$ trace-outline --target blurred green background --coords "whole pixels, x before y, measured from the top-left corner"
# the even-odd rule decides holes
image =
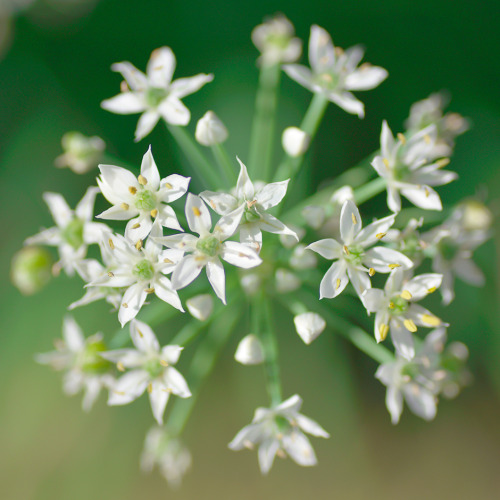
[[[39,499],[62,500],[161,498],[197,499],[314,498],[365,499],[496,499],[500,490],[500,350],[498,276],[498,246],[492,240],[478,251],[476,260],[488,277],[486,286],[479,290],[457,282],[457,299],[445,311],[437,304],[430,308],[451,323],[449,338],[465,342],[470,348],[475,383],[452,402],[442,401],[435,422],[425,423],[405,409],[401,423],[393,428],[384,405],[385,388],[372,377],[377,365],[328,332],[306,348],[295,333],[290,319],[283,320],[280,342],[285,397],[298,393],[305,399],[303,412],[323,425],[333,435],[329,441],[313,440],[320,464],[314,469],[303,469],[288,461],[277,460],[269,478],[259,476],[256,453],[228,451],[227,444],[239,428],[248,423],[256,406],[267,406],[262,369],[237,366],[232,357],[239,335],[231,341],[201,397],[184,436],[194,456],[194,465],[181,490],[173,494],[158,474],[143,476],[137,467],[143,436],[153,422],[146,398],[124,408],[107,408],[103,396],[88,416],[80,410],[80,397],[68,398],[62,394],[60,376],[33,362],[33,354],[50,350],[53,338],[60,337],[65,306],[82,295],[81,282],[60,277],[39,294],[25,299],[9,282],[9,259],[27,237],[52,222],[40,195],[46,190],[62,192],[73,207],[95,176],[95,171],[82,177],[53,167],[54,158],[61,153],[60,138],[69,129],[102,136],[111,152],[127,163],[138,165],[150,142],[161,171],[180,171],[181,160],[162,126],[139,144],[132,142],[137,116],[121,117],[101,110],[99,102],[117,93],[120,78],[108,69],[113,61],[130,60],[143,69],[153,48],[170,45],[178,58],[177,76],[190,76],[199,72],[214,72],[215,81],[184,101],[192,112],[191,130],[207,109],[213,109],[231,129],[228,149],[246,161],[257,76],[255,51],[249,33],[267,15],[283,11],[295,25],[299,37],[307,42],[310,24],[318,23],[332,34],[334,42],[344,48],[362,42],[367,48],[366,60],[389,69],[390,78],[374,91],[358,94],[366,105],[366,118],[362,121],[330,106],[311,155],[314,169],[311,185],[340,173],[377,148],[381,121],[386,118],[394,131],[401,130],[411,104],[437,90],[448,89],[453,97],[450,109],[471,118],[472,130],[459,139],[451,167],[459,173],[460,180],[439,190],[447,205],[482,191],[497,213],[500,182],[500,131],[498,2],[491,0],[476,3],[446,0],[334,2],[325,0],[229,2],[219,0],[190,2],[102,0],[93,5],[39,0],[32,8],[11,19],[9,48],[5,47],[0,67],[0,200],[2,216],[1,275],[2,332],[0,342],[0,499]],[[279,129],[299,123],[311,97],[308,92],[283,75]],[[75,316],[88,335],[100,330],[109,336],[119,324],[106,303],[77,310]],[[361,210],[366,217],[383,213],[383,196]]]

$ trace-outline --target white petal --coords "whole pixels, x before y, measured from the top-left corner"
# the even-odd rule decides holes
[[[157,110],[167,123],[173,125],[185,126],[189,123],[191,116],[189,109],[178,99],[171,95],[164,100],[159,104]]]
[[[296,414],[295,419],[299,427],[305,432],[316,437],[329,438],[330,436],[328,432],[321,427],[318,423],[311,419],[301,414]]]
[[[121,73],[131,89],[136,90],[145,90],[148,85],[146,75],[139,70],[133,65],[129,62],[124,61],[124,62],[115,63],[110,67],[113,71]]]
[[[100,353],[100,356],[109,361],[113,363],[122,363],[124,367],[130,368],[134,368],[141,367],[144,362],[144,354],[138,350],[134,349],[126,348],[128,349],[120,349],[112,351],[104,352]]]
[[[364,247],[368,247],[378,241],[377,235],[386,233],[389,229],[394,223],[395,219],[395,215],[390,215],[390,216],[377,220],[367,226],[361,230],[355,238],[354,242],[363,246]]]
[[[169,397],[169,392],[165,390],[162,383],[156,380],[151,382],[151,388],[149,394],[149,398],[152,411],[153,415],[155,419],[159,425],[163,425],[163,416]]]
[[[413,383],[405,385],[404,391],[405,399],[408,406],[413,413],[422,418],[429,421],[433,419],[436,415],[437,411],[436,398],[432,393],[418,385]]]
[[[163,379],[166,387],[172,391],[172,393],[182,398],[186,398],[191,397],[191,393],[186,382],[184,378],[176,369],[172,367],[168,367],[165,371]]]
[[[349,92],[343,92],[340,94],[332,92],[327,94],[327,98],[332,102],[333,102],[347,112],[351,114],[356,114],[360,118],[364,118],[364,104],[356,98]]]
[[[362,294],[361,299],[364,306],[368,312],[376,312],[384,308],[387,301],[385,295],[383,291],[379,289],[368,289]]]
[[[439,196],[435,190],[430,187],[425,185],[417,186],[406,184],[400,190],[402,195],[415,205],[423,209],[436,210],[442,210],[442,204]]]
[[[211,146],[223,143],[228,138],[228,130],[220,119],[211,111],[207,111],[203,117],[197,122],[195,133],[196,140],[201,144],[205,146]]]
[[[66,344],[69,350],[73,352],[78,352],[83,350],[85,343],[85,339],[81,329],[72,316],[68,315],[64,317],[63,330],[63,337]]]
[[[237,156],[237,160],[240,165],[240,171],[237,182],[236,187],[236,196],[241,199],[244,199],[248,201],[253,201],[255,194],[254,186],[248,175],[247,168]]]
[[[296,127],[288,127],[283,131],[282,138],[282,145],[284,150],[289,156],[296,157],[303,155],[307,150],[310,144],[311,136],[304,131]]]
[[[128,288],[125,292],[119,309],[118,318],[122,326],[122,327],[136,316],[140,310],[146,299],[147,295],[144,283],[136,283]]]
[[[217,223],[214,228],[214,235],[218,236],[221,242],[232,236],[237,230],[241,220],[243,214],[244,208],[244,204],[232,212],[221,217]]]
[[[227,193],[219,192],[207,191],[203,191],[200,196],[217,214],[221,215],[225,215],[235,210],[238,206],[238,200],[232,195]]]
[[[401,212],[401,200],[398,189],[390,184],[387,184],[387,204],[390,210],[396,213]]]
[[[172,174],[161,180],[160,185],[160,190],[158,194],[158,199],[165,203],[170,203],[178,199],[184,195],[187,191],[191,178],[182,176],[177,174]]]
[[[292,433],[283,437],[282,441],[283,447],[289,456],[298,464],[302,466],[313,466],[317,464],[317,459],[313,449],[307,437],[299,431],[292,431]]]
[[[138,215],[138,211],[135,207],[131,207],[127,210],[125,210],[119,205],[115,205],[107,209],[95,217],[107,220],[128,220]]]
[[[84,396],[82,402],[82,409],[86,412],[90,411],[98,397],[101,389],[101,383],[98,377],[94,376],[95,377],[88,378],[85,383],[85,391]]]
[[[386,309],[381,311],[380,308],[376,313],[375,317],[374,330],[374,335],[377,343],[382,342],[387,334],[387,328],[389,328],[390,318],[389,314]],[[366,294],[370,294],[369,290]]]
[[[160,119],[160,115],[158,111],[154,110],[148,110],[143,113],[140,117],[135,131],[135,141],[137,142],[141,140],[149,134],[154,128]]]
[[[58,193],[46,192],[42,194],[44,200],[48,206],[52,216],[55,222],[58,227],[63,228],[72,220],[74,216],[73,211],[69,207],[63,196]]]
[[[117,405],[124,405],[129,403],[136,399],[143,394],[147,386],[149,378],[149,374],[143,370],[133,370],[121,376],[111,388],[109,394],[108,405],[112,406]]]
[[[194,250],[199,238],[193,235],[184,233],[182,233],[158,238],[157,237],[156,241],[169,248],[174,249],[178,249],[184,251],[190,250]]]
[[[304,343],[308,345],[322,333],[326,326],[325,320],[318,314],[310,312],[305,312],[307,313],[300,314],[294,317],[294,322],[296,330],[298,334],[304,342]]]
[[[410,259],[400,252],[386,247],[378,246],[366,251],[363,257],[362,262],[368,267],[373,269],[378,272],[385,273],[390,273],[394,263],[406,270],[413,267],[413,263]]]
[[[403,280],[404,274],[404,270],[401,268],[395,268],[390,274],[388,278],[384,287],[387,297],[395,293],[402,291]]]
[[[297,243],[300,240],[297,234],[287,226],[273,216],[267,213],[261,213],[262,220],[258,223],[261,230],[275,234],[286,235],[294,237]]]
[[[267,184],[260,190],[255,194],[255,198],[259,206],[266,210],[279,204],[282,200],[286,194],[289,180]]]
[[[207,262],[206,271],[208,279],[212,286],[216,294],[223,303],[226,304],[225,293],[225,275],[223,266],[219,259],[215,259]]]
[[[230,241],[226,241],[223,245],[221,254],[221,258],[227,262],[238,267],[247,269],[255,267],[262,263],[262,259],[258,255],[253,249],[246,245],[241,243]]]
[[[132,320],[130,327],[130,335],[133,342],[136,348],[140,351],[147,353],[155,352],[159,352],[160,346],[156,336],[150,326],[145,323],[138,320]]]
[[[485,278],[483,273],[479,267],[473,262],[471,258],[458,258],[454,260],[453,269],[459,278],[468,283],[474,286],[484,286],[485,282]]]
[[[156,164],[151,151],[151,146],[149,146],[148,151],[144,154],[143,159],[141,165],[141,175],[146,179],[147,183],[147,188],[152,191],[157,191],[160,186],[160,175]]]
[[[194,317],[200,321],[204,321],[209,318],[212,313],[213,309],[213,299],[211,295],[207,294],[203,294],[192,297],[186,301],[186,303],[189,313]]]
[[[77,205],[75,209],[75,213],[77,217],[83,221],[91,221],[93,217],[95,198],[99,190],[97,187],[90,186],[87,190],[84,196],[81,200]]]
[[[176,290],[183,288],[190,284],[200,273],[206,262],[199,262],[194,255],[188,255],[182,259],[172,273],[171,282],[173,289]]]
[[[140,95],[133,92],[124,92],[126,93],[121,93],[111,98],[101,102],[101,107],[106,110],[118,114],[133,114],[142,112],[146,109],[146,105]]]
[[[383,68],[376,66],[369,66],[365,67],[362,67],[347,76],[345,80],[345,88],[348,90],[369,90],[376,87],[387,78],[388,72]]]
[[[367,272],[361,270],[355,269],[353,266],[349,265],[347,267],[348,276],[350,281],[359,297],[361,297],[363,293],[371,288],[371,282]]]
[[[380,177],[386,178],[386,177],[390,176],[391,172],[391,170],[389,166],[388,168],[384,162],[385,157],[380,156],[376,156],[371,163],[372,166]]]
[[[176,291],[173,290],[173,286],[169,279],[164,276],[162,276],[154,280],[153,285],[155,290],[155,294],[162,300],[167,303],[171,305],[182,312],[184,312],[181,301]]]
[[[139,186],[138,182],[135,176],[127,169],[111,165],[98,165],[101,172],[102,182],[105,186],[106,192],[102,192],[105,196],[112,204],[117,205],[124,201],[129,201],[131,196],[129,190],[130,187],[138,188]],[[107,197],[109,193],[111,196]]]
[[[342,292],[349,282],[346,272],[346,264],[342,259],[333,264],[326,273],[320,284],[320,298],[331,298],[335,297]]]
[[[150,85],[156,88],[167,88],[171,82],[176,66],[176,60],[172,50],[168,47],[161,47],[153,51],[148,62],[147,69],[147,74]]]
[[[183,347],[176,345],[166,345],[161,350],[161,358],[165,360],[170,365],[174,365],[177,363],[181,353],[182,353]]]
[[[442,274],[426,273],[427,274],[422,274],[415,277],[410,280],[404,285],[404,289],[411,293],[411,301],[419,301],[437,288],[441,286],[443,276]]]
[[[333,44],[330,36],[328,32],[322,28],[314,24],[311,28],[308,49],[308,57],[311,68],[317,73],[321,73],[329,70],[333,68],[336,59]]]
[[[213,80],[213,74],[205,74],[201,73],[192,77],[182,78],[175,80],[172,84],[170,88],[170,92],[175,96],[180,99],[188,95],[192,94],[196,92],[206,84]]]
[[[242,364],[247,365],[255,365],[259,364],[263,362],[265,358],[264,352],[262,344],[258,338],[254,334],[249,334],[242,339],[239,343],[236,351],[234,356],[235,360]]]
[[[310,69],[305,66],[296,64],[289,64],[282,67],[282,68],[289,77],[301,85],[313,92],[316,87],[313,76]]]
[[[260,469],[262,474],[267,474],[271,468],[274,460],[275,455],[279,448],[279,441],[276,439],[269,439],[262,442],[259,447],[258,452],[258,457]]]
[[[185,210],[187,220],[190,230],[203,236],[205,236],[210,230],[212,224],[210,214],[205,204],[200,197],[188,192],[186,203]]]
[[[415,355],[415,351],[413,339],[413,334],[406,329],[401,322],[393,320],[392,318],[390,327],[391,337],[392,341],[397,353],[405,359],[409,361],[412,360]]]
[[[347,200],[343,203],[340,219],[340,230],[342,239],[347,246],[352,243],[360,231],[362,226],[362,220],[358,209],[353,201]]]
[[[41,244],[53,246],[59,246],[62,241],[61,234],[61,230],[57,227],[51,227],[43,230],[39,233],[28,238],[24,242],[25,245],[34,245]]]
[[[386,393],[386,406],[391,416],[391,421],[394,425],[398,423],[403,410],[403,397],[401,391],[397,387],[393,386],[388,386]]]

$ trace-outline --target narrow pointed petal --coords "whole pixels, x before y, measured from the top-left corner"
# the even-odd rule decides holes
[[[184,312],[181,301],[176,291],[173,290],[172,285],[169,279],[163,276],[159,277],[161,278],[156,279],[154,283],[155,293],[160,299],[167,303],[171,305],[182,312]]]
[[[51,227],[43,230],[39,233],[28,238],[24,242],[25,245],[30,245],[43,244],[51,246],[58,246],[62,243],[61,232],[59,227]]]
[[[99,194],[99,188],[91,186],[87,190],[84,196],[81,200],[77,205],[75,209],[75,213],[77,217],[84,221],[91,221],[93,217],[94,213],[94,207],[95,199],[98,192]]]
[[[203,191],[200,196],[217,214],[221,215],[225,215],[233,211],[238,208],[238,200],[232,195],[227,193],[219,192],[207,191]]]
[[[298,235],[292,230],[275,217],[267,213],[262,213],[261,216],[262,218],[259,224],[261,230],[269,232],[275,234],[279,234],[291,236],[295,238],[298,243],[299,239]]]
[[[202,236],[207,234],[210,230],[212,224],[210,214],[207,207],[200,197],[188,192],[185,209],[185,211],[188,224],[190,230]]]
[[[180,225],[174,210],[171,206],[167,205],[163,205],[159,210],[157,221],[161,226],[180,231],[184,231]]]
[[[435,418],[437,411],[436,397],[429,391],[416,384],[409,384],[405,386],[405,389],[404,393],[406,402],[411,411],[416,415],[428,421],[432,420]]]
[[[115,205],[104,211],[95,217],[98,218],[108,220],[129,220],[137,215],[138,215],[139,211],[135,207],[131,207],[127,210],[125,210],[119,205]]]
[[[139,217],[130,220],[127,224],[125,230],[125,236],[133,242],[135,243],[139,240],[145,240],[150,233],[153,226],[153,223],[149,214],[145,215],[141,214]]]
[[[189,389],[185,379],[179,372],[179,371],[172,367],[169,367],[165,372],[163,378],[164,383],[167,388],[174,394],[182,398],[187,398],[191,397],[191,392]]]
[[[343,92],[340,94],[333,92],[331,92],[326,95],[328,99],[332,102],[336,104],[348,113],[358,115],[359,118],[364,118],[364,104],[355,97],[349,92]]]
[[[370,224],[361,230],[357,235],[354,240],[354,242],[366,248],[372,245],[378,241],[377,234],[380,238],[380,235],[386,233],[389,229],[394,223],[396,215],[390,215],[390,216],[380,219]]]
[[[387,204],[389,209],[395,213],[399,213],[401,210],[401,200],[399,192],[394,186],[388,183],[387,186]]]
[[[389,296],[396,292],[396,293],[402,291],[404,272],[402,268],[395,268],[390,274],[388,278],[384,287],[387,296]]]
[[[66,344],[69,350],[74,352],[78,352],[83,349],[85,344],[85,340],[81,329],[72,316],[68,315],[64,317],[63,330],[63,337]]]
[[[223,303],[226,304],[225,293],[225,275],[223,266],[219,259],[215,259],[209,262],[208,260],[206,267],[206,271],[208,279],[212,286],[216,294]]]
[[[175,55],[169,47],[161,47],[153,51],[147,65],[147,74],[150,85],[156,88],[167,88],[172,80],[176,65]]]
[[[397,387],[393,386],[388,386],[386,393],[386,406],[391,416],[391,421],[394,426],[399,422],[403,409],[403,396],[401,392]]]
[[[195,93],[205,85],[213,80],[213,74],[205,74],[201,73],[192,77],[182,78],[175,80],[172,84],[170,88],[170,92],[179,99],[181,99],[186,96]]]
[[[373,268],[376,272],[387,273],[391,272],[395,265],[401,267],[406,270],[413,267],[413,263],[410,259],[400,252],[386,247],[378,246],[366,251],[363,257],[363,264],[370,268]]]
[[[139,119],[135,132],[135,143],[141,140],[149,134],[154,128],[158,122],[160,118],[160,114],[155,110],[148,110],[143,113]]]
[[[384,157],[380,156],[376,156],[371,163],[372,166],[375,170],[379,176],[385,178],[390,176],[390,167],[387,167],[384,162]]]
[[[185,126],[189,123],[191,116],[189,109],[178,99],[172,95],[169,95],[158,107],[157,109],[159,113],[168,124],[181,126]]]
[[[181,353],[183,349],[183,347],[176,345],[166,345],[161,350],[161,356],[168,364],[173,365],[177,363]]]
[[[132,64],[129,62],[125,61],[123,62],[116,63],[111,66],[111,68],[113,71],[121,73],[124,78],[132,90],[144,90],[147,88],[148,84],[146,76]]]
[[[139,185],[136,177],[127,169],[111,165],[99,165],[102,181],[106,186],[108,190],[112,193],[112,197],[108,198],[106,195],[108,193],[103,193],[110,202],[115,205],[119,204],[124,201],[128,201],[130,197],[129,187],[133,187],[137,189]]]
[[[296,64],[283,65],[283,69],[290,78],[306,88],[312,91],[317,91],[317,85],[314,84],[314,78],[312,74],[310,69],[305,66]]]
[[[406,329],[400,321],[396,324],[395,320],[391,320],[390,332],[392,341],[397,353],[406,360],[411,361],[415,355],[415,351],[413,339],[413,334]]]
[[[100,353],[101,357],[113,363],[122,363],[124,367],[131,368],[141,367],[144,362],[144,354],[138,350],[134,349],[126,348],[128,349],[120,349],[112,351],[104,352]]]
[[[159,352],[160,346],[156,336],[150,326],[143,322],[138,320],[132,320],[130,327],[130,335],[134,345],[140,351],[145,352],[143,353]]]
[[[442,204],[439,196],[436,191],[429,186],[423,185],[419,186],[406,184],[400,190],[402,195],[408,199],[412,203],[420,208],[432,210],[442,210]]]
[[[346,271],[346,266],[344,260],[339,260],[331,266],[324,276],[320,284],[320,299],[325,298],[333,298],[340,294],[345,288],[349,282]]]
[[[232,212],[228,214],[221,217],[217,223],[214,228],[214,235],[218,235],[220,241],[224,241],[233,235],[237,230],[241,220],[243,214],[244,208],[244,204]]]
[[[191,178],[182,176],[177,174],[172,174],[161,180],[160,185],[160,190],[158,194],[158,199],[165,203],[170,203],[178,199],[184,195],[187,191]]]
[[[375,315],[374,332],[375,338],[378,343],[384,341],[386,337],[389,330],[390,317],[387,311],[383,310],[383,311],[378,310]],[[370,289],[367,293],[365,294],[370,294]]]
[[[122,326],[122,327],[137,315],[145,301],[147,296],[145,289],[145,284],[141,283],[136,283],[128,288],[124,293],[118,314],[118,318]]]
[[[236,187],[236,194],[237,198],[244,199],[248,201],[253,201],[255,195],[254,186],[252,182],[249,177],[246,167],[241,160],[237,156],[237,160],[240,165],[240,171],[237,182]]]
[[[223,249],[220,257],[227,262],[235,266],[246,269],[255,267],[261,264],[262,260],[254,250],[245,244],[231,241],[228,241],[223,244]]]
[[[188,255],[181,260],[173,272],[171,279],[172,288],[176,290],[184,288],[197,278],[205,264],[205,262],[198,261],[194,255]]]
[[[347,76],[345,82],[345,88],[348,90],[370,90],[376,87],[388,77],[388,72],[384,68],[376,66],[369,66],[365,67],[362,67]]]
[[[289,180],[267,184],[259,191],[256,193],[255,198],[259,206],[266,210],[279,204],[282,200],[286,194]]]
[[[153,191],[157,191],[160,186],[160,175],[156,164],[151,151],[151,146],[149,146],[148,151],[144,154],[143,159],[141,165],[141,174],[147,181],[146,187]]]
[[[84,412],[89,412],[98,398],[101,388],[101,383],[98,377],[91,377],[86,380],[84,396],[82,402],[82,408]]]
[[[132,114],[139,113],[145,110],[146,106],[142,98],[137,94],[133,92],[124,92],[126,93],[121,93],[111,98],[101,102],[101,107],[106,110],[118,114]]]
[[[453,268],[458,277],[467,283],[479,287],[484,286],[485,282],[485,277],[483,273],[479,267],[469,258],[456,258],[453,264]]]
[[[297,414],[295,419],[300,428],[305,432],[316,437],[329,438],[330,436],[328,432],[321,427],[318,423],[311,419],[301,414]]]
[[[343,242],[347,245],[351,244],[360,231],[362,226],[362,220],[358,209],[353,201],[346,200],[342,207],[340,218],[340,231]]]
[[[430,293],[431,293],[441,286],[443,274],[427,273],[426,274],[422,274],[415,277],[410,280],[404,285],[404,289],[408,291],[412,296],[411,300],[416,302],[422,299]]]
[[[347,269],[349,279],[359,297],[361,297],[365,291],[371,289],[371,282],[368,274],[364,271],[359,270],[352,267],[353,266],[348,266]]]
[[[66,201],[62,195],[58,193],[48,192],[43,193],[43,198],[47,205],[55,222],[58,227],[63,228],[72,220],[74,216],[73,211],[69,207]]]
[[[151,382],[151,389],[149,393],[149,398],[152,411],[153,415],[155,419],[159,425],[163,425],[163,417],[165,410],[169,397],[169,392],[165,390],[162,383],[156,380]]]
[[[269,439],[262,442],[259,447],[258,452],[258,457],[260,469],[262,474],[267,474],[271,468],[274,461],[275,456],[279,448],[279,441],[276,439]]]
[[[109,394],[108,405],[112,406],[128,404],[143,394],[147,386],[149,378],[149,374],[143,370],[134,370],[125,374],[119,378],[110,390]]]
[[[361,297],[362,302],[364,306],[368,312],[376,312],[384,308],[387,300],[383,291],[379,289],[368,289]]]
[[[284,449],[287,453],[298,465],[305,466],[313,466],[317,464],[317,459],[314,451],[307,437],[300,432],[295,431],[290,434],[284,436],[282,441]]]
[[[332,68],[336,60],[334,48],[330,34],[320,26],[314,25],[311,28],[308,49],[308,57],[311,68],[317,73],[321,73]]]

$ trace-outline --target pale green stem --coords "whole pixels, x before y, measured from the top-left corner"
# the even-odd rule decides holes
[[[300,127],[300,129],[307,133],[310,137],[310,142],[312,142],[328,105],[329,101],[321,93],[315,93],[308,108]],[[273,181],[281,181],[290,178],[290,182],[292,182],[294,177],[301,167],[305,154],[295,157],[287,156],[278,168]]]
[[[279,84],[281,75],[281,69],[279,64],[273,65],[262,65],[259,78],[259,85],[256,98],[255,111],[252,127],[248,167],[250,176],[255,179],[264,181],[268,181],[272,157],[275,122],[275,117],[277,105]]]
[[[177,399],[167,420],[166,427],[171,434],[180,436],[186,424],[192,410],[200,393],[201,386],[213,369],[216,360],[222,348],[225,344],[233,330],[240,316],[241,310],[235,305],[230,308],[228,307],[224,308],[225,315],[218,321],[213,323],[199,345],[193,357],[187,377],[192,396],[186,399]]]
[[[223,144],[216,144],[211,146],[212,152],[219,167],[222,179],[224,180],[227,187],[233,187],[236,183],[237,174],[235,169],[236,165],[231,161],[227,152]]]
[[[219,186],[219,179],[215,167],[207,159],[194,139],[185,127],[170,125],[166,124],[168,129],[187,158],[191,166],[193,172],[202,182],[204,187],[212,189],[217,189]]]
[[[364,185],[356,189],[354,192],[355,201],[358,206],[364,203],[382,192],[386,189],[387,185],[386,179],[382,177],[378,177]]]

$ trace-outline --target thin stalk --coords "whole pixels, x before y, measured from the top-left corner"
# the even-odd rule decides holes
[[[223,144],[211,145],[211,149],[215,159],[219,167],[222,179],[224,179],[226,186],[232,188],[235,184],[237,175],[233,164],[230,159],[228,154]]]
[[[382,192],[386,189],[387,183],[385,178],[381,177],[378,177],[364,185],[356,189],[354,192],[355,201],[358,206],[374,197]]]
[[[249,168],[250,176],[259,180],[267,181],[269,177],[272,158],[272,152],[275,124],[275,117],[277,105],[279,84],[281,75],[281,68],[279,64],[273,65],[262,65],[259,78],[259,85],[256,98],[255,111],[252,127],[249,157]]]
[[[215,189],[219,187],[219,179],[215,168],[207,159],[196,142],[185,127],[170,125],[166,124],[168,129],[183,152],[191,165],[192,171],[201,181],[203,186]]]

